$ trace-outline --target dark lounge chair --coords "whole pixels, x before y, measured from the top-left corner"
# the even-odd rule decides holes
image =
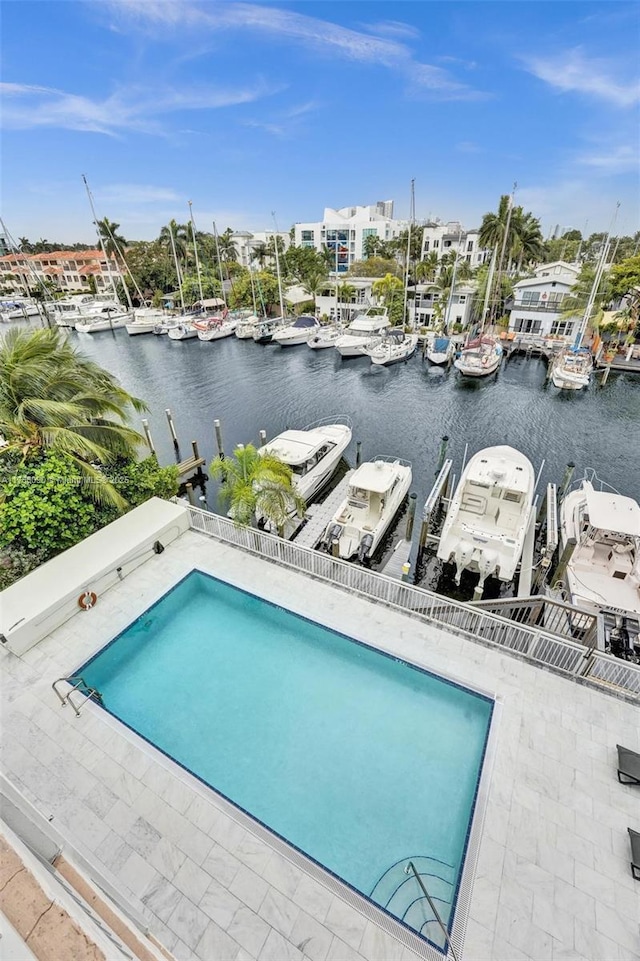
[[[640,784],[640,754],[616,744],[618,753],[618,780],[622,783],[627,783]]]
[[[631,863],[631,870],[633,878],[640,881],[640,834],[628,827],[628,831],[630,838],[632,858]]]

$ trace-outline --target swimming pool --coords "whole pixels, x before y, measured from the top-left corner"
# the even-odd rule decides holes
[[[79,670],[89,684],[101,692],[106,709],[227,799],[404,924],[441,948],[444,939],[415,877],[404,872],[411,859],[445,923],[451,926],[493,709],[493,700],[398,660],[195,570]]]

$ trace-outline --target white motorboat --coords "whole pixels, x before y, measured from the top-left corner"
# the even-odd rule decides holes
[[[272,339],[274,343],[278,343],[281,347],[306,344],[311,333],[319,331],[320,324],[316,317],[308,315],[301,315],[291,324],[285,327],[282,327],[274,331]]]
[[[497,339],[489,335],[482,335],[469,342],[463,347],[459,358],[453,364],[464,376],[473,377],[480,377],[492,375],[499,368],[503,354],[503,347]]]
[[[227,317],[225,318],[220,317],[201,321],[196,321],[194,325],[196,327],[198,339],[202,341],[211,341],[228,337],[233,336],[238,325],[238,320]]]
[[[69,298],[55,302],[53,310],[56,326],[74,328],[77,322],[81,322],[89,316],[100,313],[103,308],[110,308],[116,313],[122,314],[126,313],[126,307],[113,298],[102,297],[98,298],[91,295],[84,295],[77,297]]]
[[[596,490],[591,480],[583,479],[579,487],[566,495],[560,506],[560,546],[562,552],[571,538],[576,542],[565,572],[564,579],[572,604],[589,611],[598,612],[604,607],[620,613],[640,616],[640,505],[631,498],[614,492]]]
[[[505,582],[512,581],[521,558],[526,534],[531,520],[535,483],[534,469],[528,458],[510,446],[497,446],[483,449],[472,457],[463,472],[448,509],[437,550],[437,556],[444,561],[454,563],[456,567],[456,584],[460,584],[462,572],[468,570],[479,573],[480,578],[477,591],[481,592],[486,578],[492,575]]]
[[[341,336],[336,339],[335,347],[343,358],[363,356],[366,348],[374,345],[376,337],[380,338],[383,330],[390,326],[390,322],[386,308],[378,307],[371,307],[361,314],[357,315]]]
[[[350,478],[347,496],[325,530],[322,540],[329,550],[337,540],[339,557],[349,559],[355,555],[361,562],[372,556],[408,493],[412,478],[412,470],[408,462],[388,457],[376,457],[373,461],[362,464]]]
[[[102,307],[99,311],[88,314],[75,324],[75,330],[80,333],[94,333],[118,329],[126,326],[126,324],[132,320],[132,316],[130,312],[122,312],[120,307],[113,305]]]
[[[559,389],[574,390],[580,390],[588,386],[593,367],[593,359],[589,349],[572,346],[562,349],[554,359],[552,363],[551,378],[554,385]]]
[[[23,320],[33,316],[39,316],[39,309],[37,304],[33,301],[26,299],[15,299],[0,302],[0,320],[3,322],[10,322],[16,320]]]
[[[309,503],[326,484],[334,472],[352,437],[352,425],[348,417],[334,418],[330,423],[326,421],[318,421],[300,430],[287,430],[275,437],[260,449],[258,453],[267,452],[275,455],[293,469],[293,482],[299,494]]]
[[[257,343],[263,344],[270,343],[276,330],[286,325],[287,321],[285,317],[272,318],[264,319],[261,323],[257,325],[253,333],[253,340]]]
[[[456,349],[453,340],[447,336],[435,336],[427,341],[426,354],[427,358],[433,365],[443,365],[447,364],[454,358]]]
[[[343,327],[335,325],[326,325],[319,328],[311,333],[307,342],[307,346],[314,350],[323,349],[334,347],[338,338],[343,332]]]
[[[417,347],[418,337],[416,333],[406,334],[402,328],[391,328],[383,332],[381,342],[372,347],[366,347],[364,352],[368,355],[374,365],[390,366],[396,363],[408,361],[414,354]]]

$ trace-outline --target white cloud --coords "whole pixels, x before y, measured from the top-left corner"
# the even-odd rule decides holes
[[[609,146],[605,149],[595,152],[581,155],[577,159],[578,163],[595,169],[605,174],[621,173],[637,171],[639,160],[638,149],[627,144],[623,144],[616,146]]]
[[[163,128],[158,118],[175,111],[186,110],[218,109],[252,102],[275,93],[279,88],[258,80],[253,87],[230,89],[210,87],[194,87],[181,89],[168,87],[149,88],[132,86],[118,90],[102,100],[93,99],[53,88],[10,83],[0,84],[0,92],[3,97],[2,123],[5,128],[26,129],[37,127],[52,127],[99,133],[114,136],[127,129],[150,134],[163,134]]]
[[[409,39],[417,39],[421,35],[419,29],[412,25],[399,21],[382,21],[370,24],[362,24],[362,27],[370,33],[390,37],[399,37]]]
[[[586,55],[581,48],[576,48],[548,57],[522,57],[523,61],[527,69],[536,76],[558,90],[565,92],[573,92],[598,98],[619,107],[629,107],[640,101],[640,81],[614,75],[615,66],[607,61]]]
[[[468,100],[481,98],[483,94],[456,80],[443,68],[417,61],[407,45],[395,39],[372,35],[290,10],[243,2],[198,4],[189,0],[178,2],[163,0],[107,0],[103,6],[115,14],[120,24],[131,23],[145,29],[160,30],[164,39],[168,30],[196,30],[200,38],[205,29],[213,34],[232,29],[248,30],[305,45],[312,49],[362,63],[369,63],[395,71],[409,80],[411,94],[421,93],[438,99]],[[398,37],[399,24],[391,21],[395,28]]]
[[[283,111],[278,112],[269,118],[259,119],[251,118],[241,121],[242,126],[261,129],[274,136],[285,137],[292,135],[300,129],[302,118],[317,109],[320,105],[315,101],[310,101],[298,105],[294,105]]]
[[[153,185],[137,184],[109,184],[96,187],[93,191],[96,200],[103,204],[117,203],[127,206],[134,204],[149,204],[179,202],[184,199],[178,192],[171,188],[158,187]]]

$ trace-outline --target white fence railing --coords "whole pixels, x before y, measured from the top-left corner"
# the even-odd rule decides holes
[[[190,521],[192,529],[295,570],[326,581],[336,586],[421,617],[426,621],[454,632],[501,648],[601,688],[615,691],[640,700],[640,666],[624,661],[602,652],[592,651],[583,644],[548,633],[536,627],[525,625],[352,564],[252,528],[240,527],[222,516],[189,506]]]

